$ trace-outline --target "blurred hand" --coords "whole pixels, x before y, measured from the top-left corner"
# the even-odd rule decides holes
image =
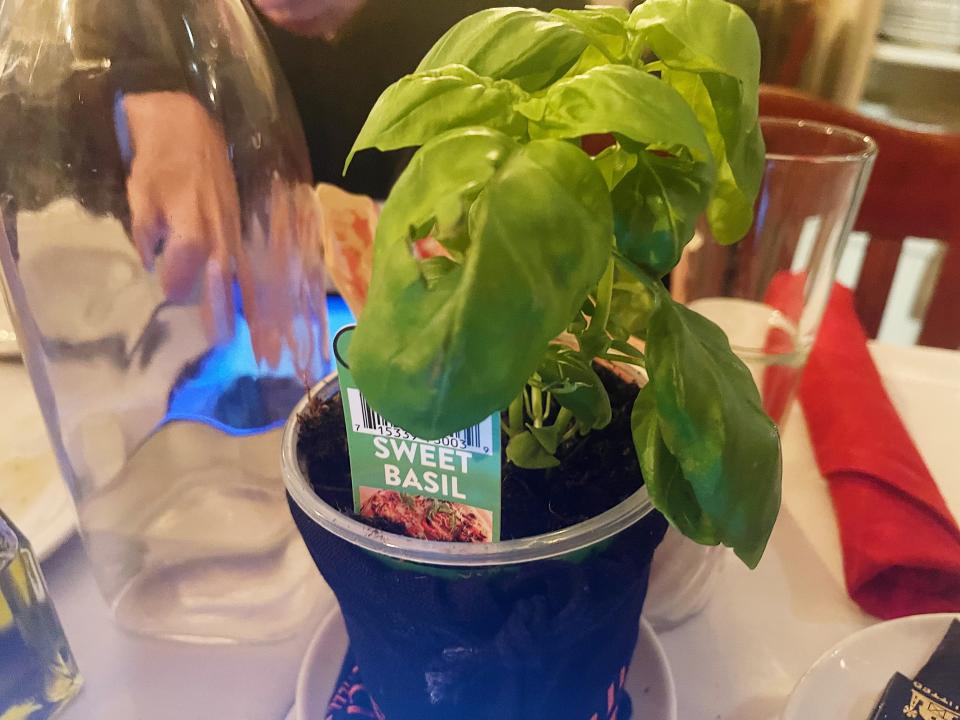
[[[322,37],[331,40],[367,0],[254,0],[254,2],[268,19],[279,26],[292,32],[309,37]]]
[[[240,201],[227,143],[219,123],[191,96],[184,93],[160,92],[126,96],[124,103],[133,149],[133,157],[127,188],[133,241],[147,270],[156,270],[167,298],[176,303],[194,302],[199,296],[205,329],[212,343],[224,342],[233,336],[235,311],[234,276],[239,287],[256,359],[276,368],[286,347],[290,349],[296,370],[308,380],[316,348],[326,349],[311,323],[295,325],[296,318],[324,318],[323,249],[319,202],[310,186],[275,175],[260,197],[250,199],[248,243],[242,241]]]
[[[159,92],[125,96],[124,103],[134,153],[127,188],[133,239],[145,268],[156,269],[165,294],[172,302],[186,302],[200,292],[208,334],[214,341],[228,336],[233,332],[233,305],[232,278],[235,270],[244,292],[250,285],[247,264],[241,250],[240,209],[236,183],[222,130],[196,99],[184,93]]]
[[[295,369],[302,378],[310,379],[309,369],[316,359],[314,355],[318,349],[327,357],[326,327],[315,328],[309,323],[297,322],[298,318],[324,318],[326,302],[322,234],[319,204],[312,188],[305,184],[292,184],[275,175],[269,195],[251,230],[250,257],[255,293],[251,300],[256,306],[256,322],[250,322],[251,338],[257,358],[274,367],[280,362],[284,348],[289,348]]]

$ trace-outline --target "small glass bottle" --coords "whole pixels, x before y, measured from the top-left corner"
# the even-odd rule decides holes
[[[39,568],[29,544],[0,510],[0,718],[42,720],[56,716],[60,710],[79,690],[82,682]]]

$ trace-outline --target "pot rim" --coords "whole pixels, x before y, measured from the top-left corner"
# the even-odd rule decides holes
[[[645,517],[654,510],[645,485],[613,508],[580,523],[554,532],[518,539],[488,543],[460,543],[424,540],[388,533],[364,524],[342,513],[318,497],[301,469],[297,454],[299,416],[313,395],[328,399],[340,388],[335,371],[323,379],[294,408],[284,427],[281,456],[283,480],[287,491],[302,511],[325,530],[362,549],[398,560],[437,566],[478,567],[515,564],[549,559],[581,550],[612,537]]]

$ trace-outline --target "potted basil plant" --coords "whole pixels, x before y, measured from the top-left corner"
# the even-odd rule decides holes
[[[376,231],[373,278],[344,362],[370,407],[412,438],[441,439],[499,413],[502,423],[503,453],[499,541],[472,543],[437,539],[490,539],[458,534],[470,518],[445,498],[407,498],[391,519],[354,513],[342,402],[333,377],[306,397],[287,426],[283,458],[292,514],[317,564],[340,602],[356,663],[379,710],[388,720],[627,717],[629,700],[622,688],[637,636],[652,554],[669,523],[698,543],[729,546],[751,568],[759,562],[781,503],[778,429],[764,413],[752,377],[717,326],[673,300],[663,283],[704,214],[718,242],[736,242],[750,226],[765,153],[757,121],[759,46],[755,29],[742,10],[722,0],[648,0],[632,12],[608,6],[547,13],[515,7],[482,11],[456,24],[435,44],[415,72],[387,88],[371,112],[353,150],[418,148],[387,199]],[[415,248],[429,236],[442,250],[424,260]],[[641,383],[626,382],[623,368],[635,369]]]

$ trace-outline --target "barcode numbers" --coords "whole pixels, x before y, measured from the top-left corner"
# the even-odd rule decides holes
[[[357,388],[347,388],[350,417],[353,428],[357,432],[417,441],[490,455],[492,454],[492,435],[493,427],[492,418],[487,418],[478,424],[434,441],[423,440],[389,422],[369,406],[366,400]]]

